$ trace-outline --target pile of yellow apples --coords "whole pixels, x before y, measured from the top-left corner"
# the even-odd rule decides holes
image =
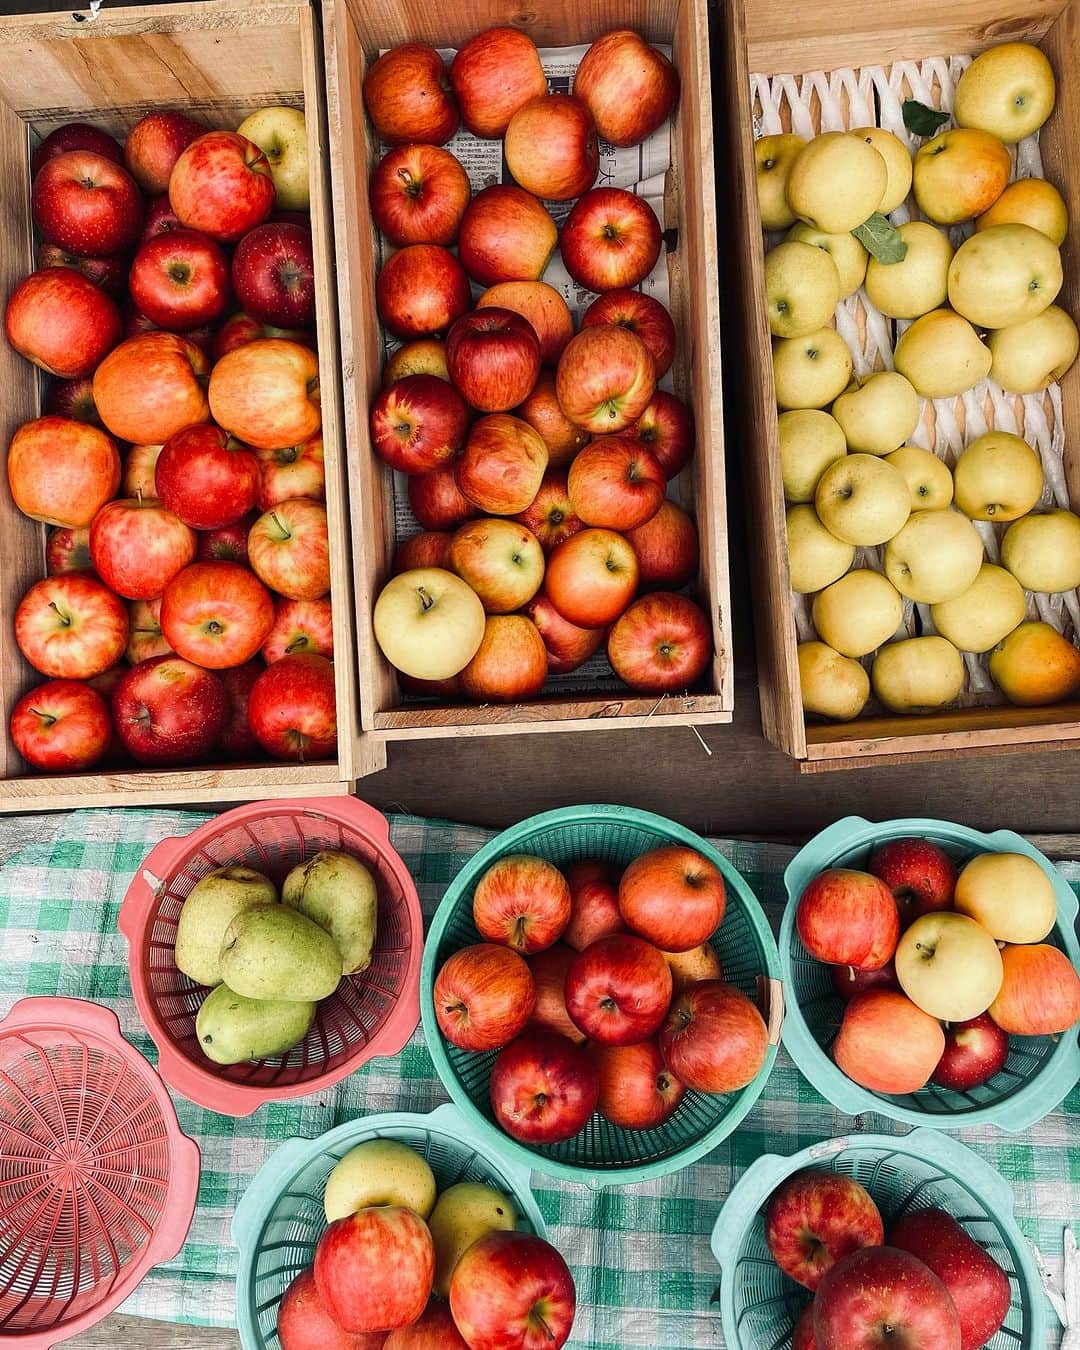
[[[787,232],[765,255],[765,272],[792,588],[811,600],[816,639],[799,645],[803,706],[811,714],[847,721],[861,714],[872,692],[891,713],[927,713],[956,702],[965,684],[964,653],[990,653],[990,675],[1008,700],[1019,705],[1049,705],[1080,689],[1080,652],[1049,624],[1025,622],[1027,591],[1054,594],[1080,587],[1080,518],[1069,510],[1043,508],[1044,476],[1041,458],[1021,437],[998,429],[974,435],[951,468],[936,455],[909,442],[923,418],[923,399],[956,399],[989,377],[1010,395],[1038,393],[1060,378],[1076,359],[1080,341],[1075,321],[1055,301],[1064,280],[1059,249],[1068,232],[1068,211],[1059,190],[1041,178],[1011,182],[1011,146],[1038,131],[1053,111],[1056,93],[1053,69],[1038,47],[1008,42],[976,56],[956,85],[952,127],[928,136],[913,155],[898,136],[875,126],[820,134],[808,142],[793,133],[762,137],[755,148],[762,227]],[[852,352],[832,321],[839,303],[863,287],[866,301],[895,328],[893,367],[855,376]],[[905,599],[927,607],[933,630],[908,638],[902,625]],[[986,560],[983,539],[973,521],[1003,525],[1000,566]],[[946,115],[909,103],[904,121],[928,135]],[[883,572],[855,564],[857,550],[883,547]],[[896,227],[887,218],[914,194],[913,219]],[[860,661],[874,655],[869,674]]]

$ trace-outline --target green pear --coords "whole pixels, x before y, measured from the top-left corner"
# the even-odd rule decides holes
[[[248,998],[308,1002],[315,1002],[333,993],[342,977],[341,956],[332,938],[323,928],[294,909],[281,905],[263,905],[244,911],[235,918],[225,933],[221,950],[221,976],[230,988]]]
[[[227,1065],[284,1055],[302,1041],[311,1027],[316,1011],[314,1002],[264,1000],[247,998],[237,993],[224,984],[220,984],[203,1001],[196,1019],[196,1032],[199,1045],[204,1054],[215,1063]]]
[[[254,906],[272,904],[277,900],[276,890],[268,878],[257,871],[241,866],[216,869],[198,881],[185,901],[179,919],[175,942],[175,960],[178,970],[200,985],[213,986],[221,983],[220,952],[226,930],[239,913]]]
[[[375,880],[368,868],[356,858],[345,852],[325,850],[294,868],[283,883],[282,900],[284,904],[298,910],[329,933],[341,953],[343,972],[349,974],[366,969],[371,961],[377,926],[377,892]]]
[[[407,1208],[426,1220],[436,1203],[437,1187],[434,1175],[426,1160],[410,1146],[389,1138],[376,1138],[362,1142],[343,1156],[328,1177],[324,1195],[324,1205],[328,1222],[347,1217],[364,1207],[390,1205]]]
[[[436,1252],[436,1268],[433,1291],[441,1297],[447,1297],[452,1274],[460,1258],[472,1244],[491,1231],[512,1231],[516,1226],[517,1217],[511,1199],[491,1186],[476,1182],[458,1182],[442,1192],[428,1221]]]

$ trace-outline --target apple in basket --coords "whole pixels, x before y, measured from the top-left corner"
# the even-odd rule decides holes
[[[1005,1065],[1009,1051],[1009,1037],[987,1012],[971,1020],[950,1024],[945,1028],[946,1047],[932,1077],[934,1082],[954,1091],[965,1092],[988,1081]]]
[[[819,1350],[874,1350],[889,1343],[915,1350],[962,1350],[961,1324],[955,1305],[941,1280],[922,1262],[908,1252],[890,1247],[867,1247],[843,1257],[825,1275],[818,1288],[814,1306],[814,1331]]]
[[[343,1330],[330,1316],[319,1295],[312,1269],[307,1269],[295,1278],[283,1296],[278,1312],[277,1335],[282,1350],[381,1350],[385,1342],[384,1332],[350,1333]]]
[[[433,1297],[422,1315],[416,1322],[391,1332],[385,1341],[380,1341],[381,1350],[469,1350],[468,1344],[462,1337],[455,1324],[449,1304],[441,1299]]]
[[[219,669],[242,665],[256,655],[267,638],[274,621],[274,603],[270,593],[249,569],[233,562],[196,562],[185,568],[170,581],[162,596],[160,614],[162,636],[177,654],[206,668]]]
[[[890,888],[896,901],[903,928],[928,912],[949,908],[952,904],[957,882],[957,869],[951,858],[940,848],[927,839],[904,838],[889,841],[877,848],[871,857],[868,870],[883,881]]]
[[[566,1006],[565,991],[566,975],[576,956],[573,949],[560,942],[530,957],[527,964],[532,975],[535,992],[535,1005],[529,1021],[531,1027],[554,1032],[576,1043],[583,1043],[586,1037],[572,1020]]]
[[[574,321],[570,310],[561,293],[549,284],[539,281],[511,281],[499,283],[488,288],[477,301],[476,309],[497,307],[516,312],[529,322],[540,343],[541,359],[545,366],[554,366],[565,347],[574,334]]]
[[[257,449],[274,449],[303,442],[321,431],[321,413],[318,357],[312,349],[290,340],[269,338],[245,344],[222,357],[212,369],[208,390],[209,404],[215,421],[238,439]]]
[[[606,1045],[627,1045],[637,1043],[656,1033],[667,1014],[672,994],[671,972],[661,952],[653,945],[634,935],[620,933],[599,939],[577,955],[566,976],[566,996],[567,1008],[573,1021],[591,1039]]]
[[[1004,975],[1000,990],[989,1009],[990,1016],[1005,1032],[1021,1035],[1058,1035],[1069,1031],[1080,1019],[1080,977],[1065,953],[1049,944],[1007,945],[1002,952]]]
[[[315,1282],[319,1297],[330,1316],[344,1330],[355,1333],[392,1330],[415,1321],[426,1307],[432,1289],[435,1266],[435,1247],[426,1222],[411,1210],[396,1205],[370,1206],[328,1225],[316,1247],[314,1266]]]
[[[653,358],[656,376],[658,380],[669,370],[673,362],[676,345],[676,334],[674,324],[668,311],[658,300],[637,290],[623,288],[601,294],[589,306],[582,318],[582,327],[610,324],[616,324],[636,334],[645,344]]]
[[[433,1000],[438,1026],[447,1040],[461,1049],[476,1052],[498,1049],[508,1044],[523,1030],[533,1013],[536,997],[533,978],[523,958],[516,952],[493,943],[481,943],[457,950],[443,964],[434,983]]]
[[[810,1170],[789,1177],[771,1195],[765,1213],[765,1236],[770,1250],[780,1269],[791,1278],[812,1291],[816,1290],[826,1271],[842,1257],[863,1247],[879,1246],[884,1240],[883,1221],[877,1206],[865,1188],[852,1178],[828,1171]]]
[[[667,1065],[685,1085],[698,1091],[724,1094],[740,1090],[753,1081],[764,1065],[768,1048],[768,1031],[758,1010],[748,997],[736,988],[720,981],[704,981],[689,985],[675,998],[660,1034],[660,1047]]]
[[[900,988],[896,975],[894,963],[891,959],[885,966],[873,971],[862,971],[850,966],[834,965],[830,967],[830,978],[835,991],[846,1003],[859,994],[872,989],[885,989],[899,992]]]
[[[874,970],[882,967],[893,957],[899,936],[900,926],[898,911],[892,892],[884,882],[868,873],[838,868],[827,870],[810,882],[800,897],[796,913],[796,928],[806,950],[817,959],[831,964],[848,965],[860,970]]]
[[[476,885],[473,898],[473,919],[479,932],[487,941],[501,943],[527,955],[551,946],[561,935],[570,919],[571,899],[569,885],[561,872],[546,860],[531,855],[515,854],[498,859],[484,874]]]
[[[599,151],[596,128],[592,115],[581,99],[569,94],[545,92],[522,106],[512,116],[504,136],[504,158],[514,180],[528,191],[545,200],[568,201],[581,195],[595,183],[599,166]]]
[[[532,39],[518,28],[505,26],[491,28],[474,36],[459,49],[450,67],[450,82],[459,100],[462,120],[466,128],[476,136],[488,139],[500,139],[504,134],[514,113],[528,101],[546,94],[547,82],[536,46]]]
[[[625,927],[619,907],[619,870],[614,865],[598,859],[584,859],[573,864],[565,871],[571,894],[571,916],[562,940],[576,951],[581,952],[599,938],[623,931]]]
[[[599,1077],[598,1111],[612,1124],[628,1129],[655,1129],[668,1120],[678,1107],[685,1093],[685,1088],[667,1066],[655,1039],[619,1046],[595,1043],[589,1048]]]
[[[496,1121],[512,1138],[527,1144],[545,1145],[569,1139],[584,1127],[596,1108],[599,1091],[599,1082],[596,1070],[585,1048],[551,1032],[528,1029],[499,1053],[491,1070],[490,1097]]]
[[[281,658],[262,672],[250,692],[248,710],[250,728],[264,750],[276,758],[304,763],[330,757],[336,752],[337,734],[334,665],[324,657],[311,653],[296,653]]]
[[[527,1350],[541,1346],[548,1350],[560,1350],[570,1336],[576,1309],[576,1293],[572,1276],[561,1254],[546,1241],[528,1232],[490,1232],[471,1246],[458,1263],[450,1283],[450,1306],[454,1321],[471,1350]]]
[[[726,907],[726,892],[722,874],[715,864],[694,849],[673,845],[655,849],[636,858],[626,868],[619,884],[619,910],[628,928],[649,940],[665,951],[687,951],[706,941],[722,923]]]

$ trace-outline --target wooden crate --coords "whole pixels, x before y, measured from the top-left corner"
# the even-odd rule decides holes
[[[1080,135],[1080,0],[960,0],[946,5],[920,0],[899,7],[847,5],[836,0],[819,7],[794,6],[786,0],[729,0],[717,8],[717,80],[723,101],[723,182],[729,201],[724,213],[732,290],[740,328],[732,347],[742,363],[733,383],[745,395],[738,403],[743,475],[747,488],[762,719],[765,735],[809,772],[913,760],[1046,750],[1080,740],[1080,703],[1033,709],[1004,706],[971,707],[923,716],[873,716],[845,724],[805,724],[800,693],[796,630],[786,548],[784,507],[763,270],[763,237],[756,193],[751,118],[751,75],[794,75],[974,53],[1008,40],[1038,42],[1058,74],[1057,107],[1041,133],[1040,145],[1046,174],[1065,194],[1074,226],[1063,253],[1066,281],[1058,303],[1080,317],[1080,260],[1075,223],[1080,217],[1080,176],[1075,163],[1075,146]],[[1061,386],[1065,425],[1075,440],[1064,456],[1071,503],[1080,505],[1080,460],[1074,443],[1080,427],[1080,363],[1069,370]]]
[[[34,265],[29,204],[29,159],[33,146],[55,126],[74,119],[90,121],[121,137],[145,112],[160,107],[189,109],[209,124],[232,127],[259,105],[286,103],[306,108],[312,178],[312,225],[318,281],[317,315],[336,650],[339,751],[337,761],[303,766],[275,763],[159,770],[136,769],[71,776],[30,774],[5,736],[0,736],[0,811],[56,809],[78,806],[211,802],[351,791],[353,779],[385,765],[385,749],[360,735],[351,598],[351,573],[340,400],[340,367],[332,234],[327,183],[321,53],[313,13],[306,3],[249,4],[237,0],[103,10],[96,19],[80,21],[70,13],[0,19],[0,288],[5,296]],[[13,613],[23,593],[44,571],[45,528],[19,514],[8,494],[5,477],[0,504],[0,702],[4,719],[23,690],[41,678],[24,662],[12,638]],[[39,414],[41,383],[37,369],[0,341],[0,428],[5,446],[17,425]]]
[[[730,721],[733,704],[733,667],[726,531],[712,120],[706,0],[598,0],[586,6],[563,0],[515,11],[502,0],[471,0],[444,6],[403,0],[323,0],[333,200],[338,252],[346,437],[355,547],[355,584],[363,729],[385,739],[641,725],[688,725]],[[666,226],[677,231],[677,247],[668,250],[673,315],[680,338],[675,390],[691,404],[696,422],[697,448],[693,463],[695,507],[701,538],[702,565],[697,593],[712,617],[715,650],[707,692],[661,698],[624,692],[584,693],[504,707],[405,705],[395,673],[379,652],[370,618],[374,602],[389,574],[394,542],[390,475],[372,454],[368,426],[369,401],[381,384],[382,347],[375,305],[376,241],[365,187],[377,158],[360,96],[364,71],[380,50],[413,39],[452,49],[485,28],[510,22],[524,28],[541,48],[589,43],[608,29],[633,26],[651,42],[672,44],[682,83],[681,104],[672,125],[672,163],[666,190]]]

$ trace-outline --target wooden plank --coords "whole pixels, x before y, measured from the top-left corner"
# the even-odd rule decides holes
[[[148,1319],[115,1314],[93,1329],[65,1343],[72,1350],[115,1350],[122,1345],[125,1350],[239,1350],[241,1343],[236,1331],[177,1325]]]

